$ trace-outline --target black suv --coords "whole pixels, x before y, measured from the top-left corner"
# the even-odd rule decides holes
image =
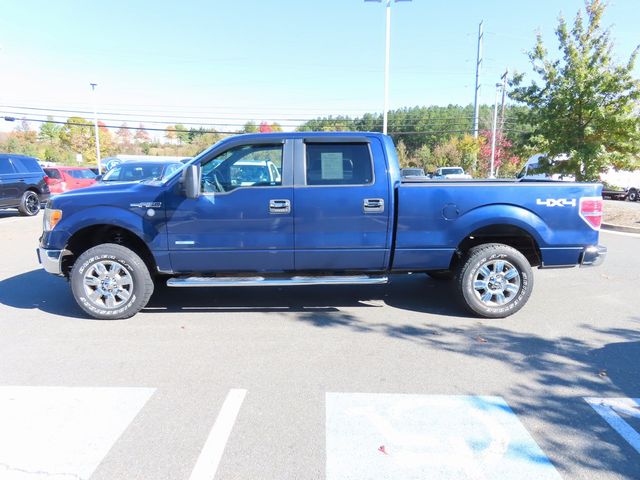
[[[17,208],[22,215],[32,216],[38,213],[42,204],[49,198],[49,189],[45,181],[46,175],[36,159],[28,156],[0,153],[0,208]]]

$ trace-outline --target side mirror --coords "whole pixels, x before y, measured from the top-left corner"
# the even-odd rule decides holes
[[[199,197],[201,192],[201,169],[199,165],[190,165],[183,170],[182,179],[182,185],[184,193],[186,197],[191,199],[195,199]]]
[[[97,182],[101,181],[103,176],[104,175],[98,175],[94,177],[94,180]]]

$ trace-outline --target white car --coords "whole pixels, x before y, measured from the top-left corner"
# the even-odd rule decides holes
[[[471,175],[465,174],[463,167],[441,167],[436,170],[431,179],[472,179]]]
[[[231,184],[235,186],[250,186],[258,184],[279,184],[281,181],[281,174],[273,161],[269,160],[242,160],[233,164],[230,168]]]

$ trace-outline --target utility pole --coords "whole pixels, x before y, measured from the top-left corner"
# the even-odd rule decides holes
[[[490,178],[495,178],[495,161],[496,139],[497,121],[498,99],[501,85],[503,84],[497,82],[496,87],[496,93],[495,97],[493,119],[492,130],[491,153]]]
[[[473,132],[474,138],[478,138],[479,122],[479,107],[478,100],[480,89],[480,84],[479,80],[482,63],[483,32],[483,21],[481,21],[478,29],[477,52],[475,83],[474,110]]]
[[[98,85],[95,83],[90,83],[92,91],[94,111],[94,126],[95,134],[96,152],[96,156],[98,169],[98,173],[102,175],[102,170],[100,150],[99,135],[98,119],[97,114],[97,106],[95,88]]]
[[[505,117],[505,109],[506,91],[508,75],[508,68],[507,68],[501,78],[502,80],[502,92],[501,113],[500,130],[502,131],[504,129]]]

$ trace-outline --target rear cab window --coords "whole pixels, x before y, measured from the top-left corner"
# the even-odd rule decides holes
[[[368,143],[317,143],[307,142],[306,147],[306,157],[305,161],[306,175],[306,185],[312,186],[319,185],[371,185],[374,180],[372,158]]]
[[[50,168],[45,168],[44,171],[46,175],[50,178],[55,179],[61,179],[61,175],[59,170],[58,169]]]

